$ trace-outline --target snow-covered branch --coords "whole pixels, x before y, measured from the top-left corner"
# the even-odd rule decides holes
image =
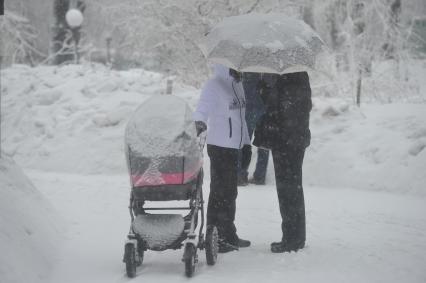
[[[15,13],[7,10],[0,23],[0,31],[2,35],[3,53],[6,55],[5,60],[5,64],[22,63],[33,65],[38,61],[47,56],[48,55],[38,50],[35,40],[37,39],[38,33],[31,24],[28,19]]]

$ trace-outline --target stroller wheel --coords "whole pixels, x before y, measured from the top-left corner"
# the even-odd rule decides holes
[[[207,264],[209,265],[213,265],[215,264],[217,260],[218,248],[218,232],[216,226],[210,225],[207,228],[206,232],[205,247]]]
[[[136,265],[137,267],[136,257],[135,246],[132,244],[130,243],[125,245],[125,248],[124,261],[126,265],[126,272],[128,277],[131,278],[135,277],[136,273]]]
[[[183,259],[185,264],[185,275],[188,277],[192,277],[194,273],[195,269],[196,255],[196,250],[195,246],[191,243],[187,243],[185,247],[184,255]]]

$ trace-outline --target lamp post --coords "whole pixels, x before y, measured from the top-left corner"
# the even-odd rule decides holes
[[[55,21],[52,30],[53,37],[52,39],[53,63],[57,65],[71,61],[73,56],[72,47],[68,46],[74,42],[74,61],[78,61],[77,45],[80,39],[80,32],[83,21],[83,15],[85,8],[85,0],[54,0],[54,9]]]
[[[108,34],[105,39],[106,41],[106,50],[107,54],[106,54],[107,56],[106,63],[109,67],[110,66],[112,65],[111,50],[111,46],[112,38],[111,34]]]
[[[78,44],[80,37],[80,28],[83,22],[84,18],[82,13],[79,9],[75,8],[72,8],[67,11],[66,16],[65,14],[66,21],[71,30],[74,46],[74,55],[75,63],[78,64],[79,60],[78,48]]]

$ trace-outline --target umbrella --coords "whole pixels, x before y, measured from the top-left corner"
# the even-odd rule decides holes
[[[205,35],[199,46],[208,60],[212,62],[224,65],[242,72],[276,73],[280,74],[312,70],[321,70],[322,66],[318,59],[326,48],[319,35],[301,20],[294,19],[282,14],[264,14],[253,13],[244,15],[230,17],[226,18]]]

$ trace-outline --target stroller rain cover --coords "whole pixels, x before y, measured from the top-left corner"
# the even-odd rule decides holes
[[[132,186],[137,187],[167,185],[175,185],[186,184],[196,177],[202,165],[202,155],[200,148],[192,115],[192,111],[188,104],[182,99],[172,95],[157,95],[150,98],[145,101],[135,110],[128,123],[125,132],[125,150],[128,168]]]

